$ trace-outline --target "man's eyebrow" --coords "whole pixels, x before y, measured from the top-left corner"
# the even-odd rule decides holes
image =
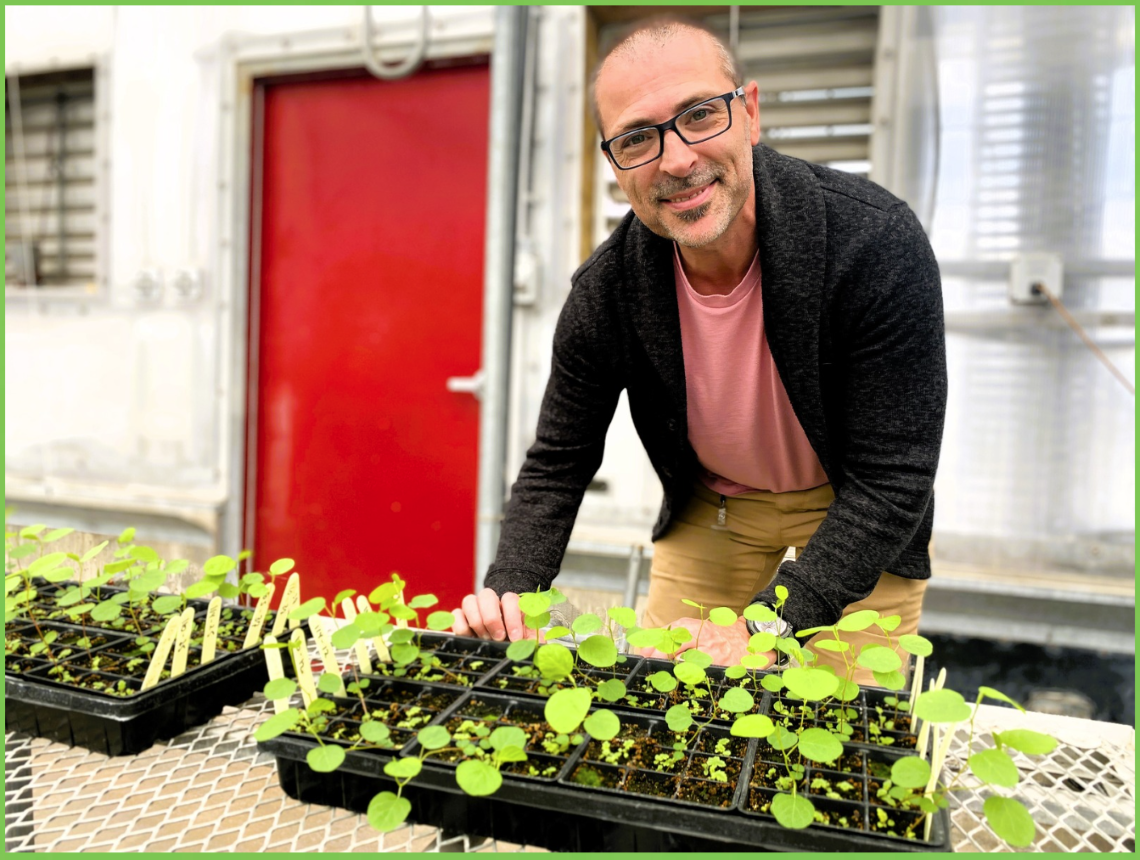
[[[707,94],[695,95],[673,105],[670,119],[690,107],[716,97],[721,93],[711,92]],[[640,128],[657,125],[651,118],[638,118],[626,122],[619,126],[615,132],[615,136]]]

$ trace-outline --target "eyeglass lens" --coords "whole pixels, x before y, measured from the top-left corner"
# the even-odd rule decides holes
[[[677,117],[676,128],[685,142],[691,144],[699,143],[723,132],[730,125],[731,115],[726,100],[719,99],[694,106]],[[623,167],[637,166],[657,158],[661,151],[661,131],[655,128],[636,130],[615,138],[609,145],[610,151],[616,162]]]

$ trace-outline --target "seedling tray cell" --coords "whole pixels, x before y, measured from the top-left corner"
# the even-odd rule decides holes
[[[501,693],[530,696],[546,698],[556,690],[568,685],[561,682],[552,683],[540,677],[532,661],[515,661],[505,660],[499,665],[494,673],[482,680],[479,686]],[[640,673],[644,659],[638,657],[619,655],[620,662],[611,668],[603,669],[581,664],[574,680],[575,684],[588,683],[596,686],[610,679],[621,679],[629,688]]]

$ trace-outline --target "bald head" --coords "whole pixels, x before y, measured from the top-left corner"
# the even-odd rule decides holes
[[[664,50],[676,40],[689,40],[706,43],[712,48],[721,71],[737,87],[742,85],[743,77],[739,64],[729,49],[715,33],[700,24],[680,17],[664,15],[639,20],[620,33],[603,53],[591,81],[590,90],[590,99],[593,116],[604,138],[606,136],[599,110],[598,86],[608,69],[615,65],[615,61],[634,61],[646,54]]]

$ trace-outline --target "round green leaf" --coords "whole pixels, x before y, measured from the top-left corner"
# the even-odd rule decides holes
[[[784,688],[785,684],[782,676],[778,674],[769,674],[762,677],[760,682],[762,687],[767,690],[774,693],[778,693]]]
[[[206,579],[202,579],[190,585],[184,589],[184,596],[190,599],[194,599],[202,597],[215,591],[219,584]]]
[[[248,587],[248,594],[255,599],[259,599],[265,596],[268,592],[268,586],[262,583],[254,583]]]
[[[767,655],[762,654],[745,654],[740,659],[741,666],[748,670],[758,670],[767,668],[771,662]]]
[[[385,764],[383,769],[385,774],[395,779],[404,780],[413,778],[421,772],[422,768],[422,762],[418,757],[408,756],[409,757],[400,758]]]
[[[569,649],[559,643],[548,643],[539,647],[535,652],[534,663],[544,678],[556,680],[566,678],[572,673],[574,664],[573,656]]]
[[[721,697],[718,703],[719,708],[730,713],[743,713],[749,711],[754,707],[755,703],[753,696],[745,690],[739,687],[733,687],[726,691]]]
[[[223,598],[230,599],[238,597],[240,593],[238,586],[228,582],[221,582],[218,587],[217,594]]]
[[[724,672],[725,677],[731,680],[738,680],[743,678],[748,674],[747,667],[741,664],[728,667]]]
[[[924,789],[928,783],[931,775],[931,766],[926,760],[915,756],[908,756],[895,762],[891,769],[891,779],[895,784],[905,788]]]
[[[289,558],[282,558],[272,563],[269,568],[269,572],[275,576],[283,574],[291,570],[295,563],[293,559]]]
[[[317,687],[319,691],[331,694],[336,694],[341,692],[343,687],[343,682],[339,675],[331,672],[323,672],[318,679]]]
[[[413,596],[407,603],[410,608],[415,609],[428,608],[438,603],[438,599],[433,593]]]
[[[898,670],[902,665],[902,659],[893,649],[882,646],[873,646],[865,645],[856,659],[857,665],[875,672],[889,673]]]
[[[624,628],[629,629],[636,626],[636,614],[633,610],[626,607],[614,607],[606,611],[610,619]]]
[[[596,690],[598,697],[607,702],[616,702],[623,698],[627,693],[627,689],[625,683],[619,679],[608,679],[600,684]]]
[[[436,611],[429,614],[426,620],[427,629],[435,631],[447,630],[455,624],[455,617],[453,613],[449,611]]]
[[[367,812],[367,820],[372,828],[382,833],[389,832],[403,825],[411,811],[411,805],[410,801],[386,790],[373,797],[369,804]]]
[[[371,720],[361,724],[359,731],[362,738],[369,743],[379,744],[385,742],[390,736],[390,730],[385,724]]]
[[[180,610],[182,603],[182,598],[178,595],[164,595],[156,598],[151,602],[151,607],[155,612],[165,615]]]
[[[914,716],[932,723],[953,723],[968,720],[972,714],[972,710],[961,694],[949,689],[922,692],[918,697],[914,706]]]
[[[335,630],[331,636],[330,640],[335,649],[347,649],[352,647],[362,636],[362,631],[357,627],[355,623],[350,623]]]
[[[673,691],[677,687],[678,683],[677,679],[669,672],[661,670],[648,677],[647,680],[653,688],[659,692],[666,693]]]
[[[228,556],[222,555],[217,555],[207,560],[203,566],[204,576],[214,578],[223,576],[236,567],[236,561]],[[133,550],[144,549],[136,546]]]
[[[1035,731],[1024,729],[1015,729],[993,734],[995,739],[1000,744],[1006,745],[1021,752],[1032,755],[1046,754],[1051,752],[1057,747],[1057,741],[1052,737]]]
[[[532,593],[528,593],[519,596],[519,608],[526,615],[539,615],[547,612],[551,604],[549,596],[545,594]]]
[[[703,669],[708,669],[712,664],[712,656],[696,648],[692,648],[684,652],[680,656],[680,661],[694,664]]]
[[[107,622],[115,619],[122,613],[122,606],[112,600],[105,600],[95,606],[91,611],[91,618],[97,622]]]
[[[613,666],[616,662],[618,654],[616,646],[611,639],[603,635],[592,635],[583,642],[578,649],[578,655],[588,663],[595,667],[604,668]]]
[[[1036,827],[1029,813],[1021,803],[1014,799],[993,795],[986,799],[983,806],[983,812],[988,824],[995,833],[1013,847],[1027,847],[1032,843],[1036,833]]]
[[[732,609],[725,607],[716,607],[709,612],[709,621],[718,626],[730,626],[736,623],[738,616]]]
[[[526,733],[520,728],[513,726],[499,726],[491,732],[488,738],[492,748],[496,751],[500,751],[509,747],[525,748],[528,740]]]
[[[678,646],[683,645],[692,640],[693,635],[685,626],[668,630],[669,641],[674,646]],[[673,651],[673,646],[663,650]]]
[[[569,628],[561,625],[555,625],[548,628],[545,633],[545,637],[546,641],[550,641],[568,636],[570,636],[572,632]]]
[[[839,679],[839,685],[833,696],[841,701],[851,701],[858,697],[860,693],[860,689],[859,685],[846,679]]]
[[[153,591],[165,584],[166,576],[164,572],[157,570],[153,570],[142,574],[132,579],[129,584],[130,591],[149,593]]]
[[[773,815],[781,825],[789,829],[804,829],[814,822],[815,808],[809,800],[801,794],[792,795],[785,793],[779,793],[772,798],[771,811]]]
[[[1020,778],[1017,766],[1009,755],[1000,749],[988,749],[972,755],[968,758],[967,764],[976,777],[986,783],[992,785],[1009,788],[1016,786]]]
[[[324,610],[326,605],[325,597],[314,597],[298,606],[289,613],[288,618],[290,620],[302,621]]]
[[[528,629],[539,630],[546,626],[550,623],[551,617],[550,612],[545,612],[535,615],[525,615],[523,622]]]
[[[664,651],[671,647],[671,638],[668,638],[668,631],[658,628],[646,628],[628,632],[627,641],[630,646],[637,648],[656,648]],[[668,639],[669,644],[665,645],[664,640]]]
[[[892,632],[897,629],[901,622],[901,616],[897,614],[889,616],[881,617],[874,623],[879,627],[886,632]]]
[[[619,718],[610,710],[597,710],[584,721],[583,727],[592,738],[599,741],[606,741],[615,737],[621,729]]]
[[[534,653],[538,643],[536,639],[521,639],[513,642],[507,647],[506,656],[510,659],[516,661],[521,661],[529,659]]]
[[[867,609],[858,611],[842,617],[838,622],[836,626],[842,631],[849,632],[855,632],[864,630],[871,626],[879,617],[879,613],[874,610]]]
[[[272,700],[287,699],[293,695],[297,689],[297,685],[295,681],[291,679],[282,677],[274,679],[268,682],[263,689],[263,693],[266,698]]]
[[[819,763],[830,763],[838,759],[843,753],[842,743],[828,730],[821,728],[806,728],[800,736],[799,746],[801,755],[810,760]]]
[[[908,653],[917,656],[930,656],[933,651],[933,646],[931,642],[924,637],[914,634],[903,634],[898,639],[899,646]]]
[[[695,686],[704,680],[706,676],[706,671],[694,663],[685,662],[676,664],[673,669],[674,675],[683,683],[690,686]]]
[[[544,714],[547,721],[556,732],[570,734],[577,730],[588,713],[591,702],[591,695],[588,689],[579,687],[556,691],[548,700],[544,708]]]
[[[745,607],[742,614],[744,618],[751,621],[761,623],[777,620],[778,615],[773,609],[766,605],[758,603],[752,603]]]
[[[496,752],[496,758],[502,763],[527,761],[527,755],[524,749],[518,746],[508,746]]]
[[[759,714],[752,714],[739,717],[733,722],[730,732],[733,736],[750,738],[754,737],[759,738],[767,737],[774,731],[775,725],[769,717]]]
[[[779,724],[775,724],[772,732],[767,738],[769,744],[776,750],[787,751],[795,747],[799,741],[799,735]]]
[[[81,564],[85,564],[93,559],[108,546],[109,541],[105,540],[84,553],[82,557],[79,559]]]
[[[878,685],[885,688],[896,691],[904,688],[906,684],[905,676],[900,671],[884,672],[874,671],[873,675]]]
[[[392,631],[388,639],[389,643],[393,645],[411,643],[415,635],[414,631],[408,628],[399,628]]]
[[[314,771],[321,773],[328,773],[337,769],[344,762],[346,755],[345,749],[337,745],[325,745],[312,749],[307,753],[306,758],[310,768]]]
[[[829,639],[821,639],[812,643],[813,647],[819,650],[841,653],[850,649],[850,643],[841,640]]]
[[[578,635],[588,635],[594,633],[599,630],[604,626],[600,617],[593,613],[585,613],[575,618],[571,625],[573,632]]]
[[[390,654],[394,663],[398,666],[402,666],[407,665],[416,660],[420,654],[420,649],[413,644],[407,643],[403,644],[393,645],[390,649]]]
[[[145,563],[162,561],[160,557],[156,551],[149,547],[139,545],[131,547],[128,552],[128,556]]]
[[[396,603],[389,608],[390,615],[397,619],[407,621],[412,621],[416,620],[418,616],[415,610],[404,604]]]
[[[296,726],[302,713],[296,708],[290,708],[280,713],[272,716],[258,727],[254,735],[256,741],[266,741],[276,737],[283,733],[292,729]]]
[[[474,759],[468,759],[459,764],[456,770],[456,781],[462,790],[470,795],[478,797],[493,794],[502,785],[502,776],[498,770],[485,762]]]
[[[793,694],[809,701],[820,701],[834,694],[839,685],[839,680],[836,676],[819,669],[803,667],[794,667],[786,670],[783,674],[783,682]]]
[[[670,730],[674,732],[686,732],[693,724],[693,719],[692,714],[688,707],[682,704],[671,706],[666,712],[665,719]]]

